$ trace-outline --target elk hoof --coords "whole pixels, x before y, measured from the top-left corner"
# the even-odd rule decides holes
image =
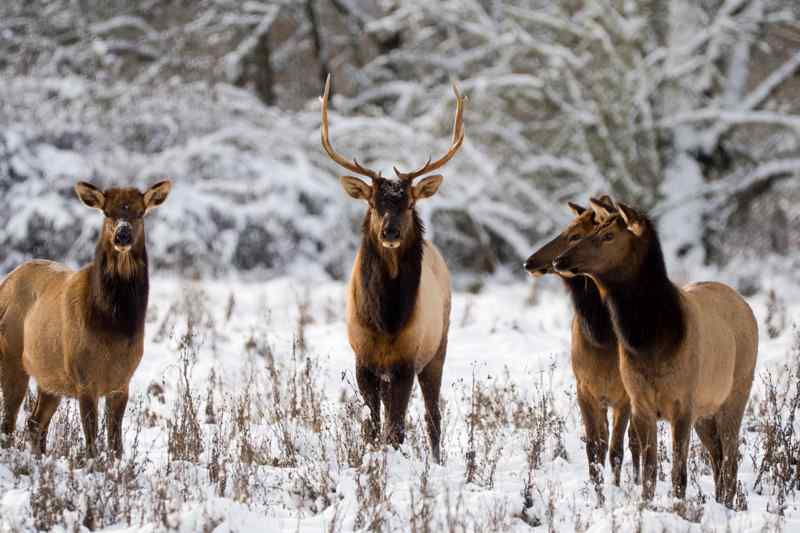
[[[369,443],[375,443],[378,437],[378,433],[377,429],[371,420],[363,420],[361,429],[362,433],[362,436],[365,441]]]
[[[390,431],[387,439],[388,443],[392,445],[396,450],[404,443],[405,437],[405,432],[404,428],[395,428]]]

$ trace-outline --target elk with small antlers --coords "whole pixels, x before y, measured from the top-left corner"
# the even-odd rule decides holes
[[[123,449],[121,426],[128,399],[128,384],[143,355],[145,313],[147,308],[149,281],[143,217],[165,201],[171,188],[170,181],[161,181],[143,193],[133,188],[117,188],[101,191],[89,183],[79,182],[75,187],[76,194],[86,206],[101,211],[105,218],[96,248],[94,261],[77,271],[51,261],[35,260],[24,263],[9,274],[0,286],[0,387],[5,401],[1,430],[7,437],[12,434],[19,409],[27,390],[30,377],[36,379],[37,397],[27,428],[35,453],[44,453],[49,423],[63,396],[78,398],[88,456],[95,455],[98,398],[106,397],[107,433],[109,448],[119,456]]]
[[[426,419],[433,459],[440,463],[441,419],[439,397],[447,343],[451,302],[450,275],[443,257],[432,243],[424,239],[424,228],[415,208],[417,201],[430,197],[436,193],[443,179],[442,175],[429,176],[414,184],[413,180],[441,168],[453,157],[463,143],[464,131],[462,117],[465,98],[460,95],[455,85],[456,109],[451,148],[437,161],[430,160],[418,170],[404,173],[394,168],[398,179],[385,179],[378,173],[340,155],[330,146],[327,107],[330,91],[329,75],[321,101],[321,139],[324,150],[337,163],[351,172],[370,179],[371,184],[351,175],[339,178],[345,192],[352,198],[367,201],[368,207],[362,226],[362,239],[347,288],[347,321],[349,342],[356,356],[356,378],[359,389],[370,410],[370,420],[366,422],[365,433],[370,440],[377,437],[381,422],[380,405],[382,401],[388,420],[385,436],[396,447],[404,441],[406,411],[416,375],[419,382],[426,408]]]

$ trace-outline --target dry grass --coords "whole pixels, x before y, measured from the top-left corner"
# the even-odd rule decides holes
[[[174,347],[175,363],[168,374],[131,400],[125,420],[126,450],[122,460],[112,460],[100,438],[100,458],[87,462],[83,456],[83,439],[75,402],[64,401],[51,426],[48,456],[35,458],[19,435],[7,450],[0,449],[0,461],[14,477],[14,485],[31,493],[26,513],[9,523],[12,530],[86,531],[117,525],[136,527],[151,524],[164,531],[183,529],[210,531],[225,520],[225,514],[211,504],[211,496],[238,503],[253,511],[267,513],[276,506],[292,508],[299,518],[324,514],[327,532],[405,530],[422,533],[437,531],[504,531],[522,523],[552,531],[565,529],[564,516],[570,516],[568,528],[580,531],[590,527],[594,502],[588,482],[582,498],[561,509],[568,498],[560,481],[541,474],[554,460],[583,461],[583,455],[567,455],[568,426],[579,422],[556,398],[570,392],[553,386],[554,369],[530,377],[534,385],[522,391],[508,370],[500,375],[486,375],[476,366],[469,382],[453,389],[449,404],[442,400],[445,469],[430,464],[419,393],[415,391],[408,417],[407,441],[401,452],[412,472],[399,474],[392,463],[399,457],[389,446],[366,444],[361,432],[366,410],[350,376],[344,376],[338,389],[325,388],[324,361],[308,347],[307,326],[334,320],[329,304],[316,317],[308,293],[299,293],[292,351],[279,354],[270,341],[270,320],[241,341],[240,357],[248,362],[234,388],[213,369],[198,388],[198,358],[209,351],[217,357],[216,343],[224,337],[216,325],[234,320],[239,304],[231,293],[218,321],[210,308],[210,297],[201,290],[191,288],[154,320],[156,342]],[[755,399],[748,414],[745,447],[758,475],[752,492],[770,497],[769,511],[782,516],[800,484],[800,440],[794,431],[800,400],[800,337],[796,331],[792,357],[779,372],[762,374],[764,396]],[[640,526],[645,512],[671,512],[695,524],[702,521],[707,497],[700,482],[711,474],[706,453],[695,441],[690,454],[690,498],[671,507],[657,504],[638,508]],[[466,502],[475,494],[496,494],[502,460],[514,452],[524,458],[524,468],[513,476],[517,498],[497,498],[479,508]],[[638,489],[627,480],[624,504],[637,508]],[[660,450],[661,472],[669,472],[669,450]],[[740,510],[747,507],[747,492],[742,485],[738,502]],[[461,477],[455,482],[442,482],[449,472]],[[669,444],[668,434],[660,434],[659,442]]]

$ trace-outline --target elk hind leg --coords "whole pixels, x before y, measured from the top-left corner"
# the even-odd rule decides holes
[[[749,386],[746,391],[743,391],[734,398],[725,403],[715,417],[719,432],[722,449],[722,462],[720,471],[723,493],[723,504],[732,509],[737,491],[737,483],[739,456],[739,436],[741,423],[749,396]]]
[[[21,355],[3,347],[4,339],[0,338],[0,393],[3,399],[3,406],[2,421],[0,425],[0,430],[5,437],[2,441],[4,446],[10,444],[15,427],[18,414],[28,389],[29,377],[21,364]]]
[[[439,403],[443,366],[445,358],[447,342],[445,338],[435,358],[431,360],[418,376],[420,387],[425,404],[426,414],[426,422],[432,455],[435,462],[441,465],[441,452],[440,448],[441,432],[441,415]]]
[[[720,477],[723,457],[723,451],[718,428],[714,417],[707,417],[696,421],[694,425],[695,431],[710,457],[715,486],[715,498],[718,503],[721,503],[723,498],[723,490],[722,481]]]

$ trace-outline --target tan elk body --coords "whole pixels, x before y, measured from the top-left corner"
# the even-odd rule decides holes
[[[148,297],[148,270],[143,217],[150,210],[164,202],[171,187],[170,182],[160,182],[143,194],[135,189],[112,189],[102,192],[88,183],[76,184],[76,191],[83,203],[104,213],[105,219],[96,248],[94,261],[77,271],[51,261],[35,260],[25,263],[10,273],[0,285],[0,390],[5,398],[1,432],[8,436],[12,433],[20,406],[28,387],[29,378],[33,376],[37,386],[36,404],[27,427],[35,451],[44,452],[49,422],[63,397],[79,398],[81,418],[89,454],[95,454],[98,398],[106,397],[109,447],[118,454],[122,451],[121,424],[128,397],[128,384],[143,355],[144,323]]]
[[[657,419],[669,420],[673,433],[673,456],[672,479],[674,496],[684,497],[687,483],[687,458],[690,433],[693,426],[711,457],[715,480],[717,500],[732,507],[736,491],[739,433],[742,418],[751,390],[757,354],[758,338],[757,323],[749,306],[737,292],[724,284],[713,282],[694,283],[678,289],[667,276],[659,240],[653,223],[645,216],[622,204],[618,204],[618,213],[614,214],[591,235],[578,242],[554,261],[556,271],[588,274],[596,281],[608,304],[619,343],[620,369],[623,383],[632,403],[632,419],[643,452],[644,496],[649,499],[654,494],[657,475]],[[592,205],[602,212],[603,206]]]
[[[354,176],[343,176],[340,181],[346,193],[353,198],[366,201],[368,206],[362,227],[362,238],[347,288],[347,333],[356,361],[356,377],[359,389],[370,411],[370,419],[365,428],[369,439],[376,438],[380,427],[380,407],[382,402],[387,415],[387,437],[392,444],[399,445],[404,441],[404,420],[415,377],[419,382],[425,403],[427,427],[434,461],[440,461],[441,416],[439,406],[439,396],[447,343],[451,302],[450,275],[443,257],[432,243],[424,239],[424,227],[415,210],[416,202],[436,194],[443,177],[439,175],[429,176],[414,184],[414,179],[442,167],[460,149],[464,136],[462,117],[464,98],[456,92],[457,103],[452,145],[443,157],[413,172],[402,173],[395,169],[398,179],[388,179],[336,153],[329,141],[327,110],[330,88],[329,78],[322,99],[322,145],[328,155],[342,167],[369,179],[370,184]]]

